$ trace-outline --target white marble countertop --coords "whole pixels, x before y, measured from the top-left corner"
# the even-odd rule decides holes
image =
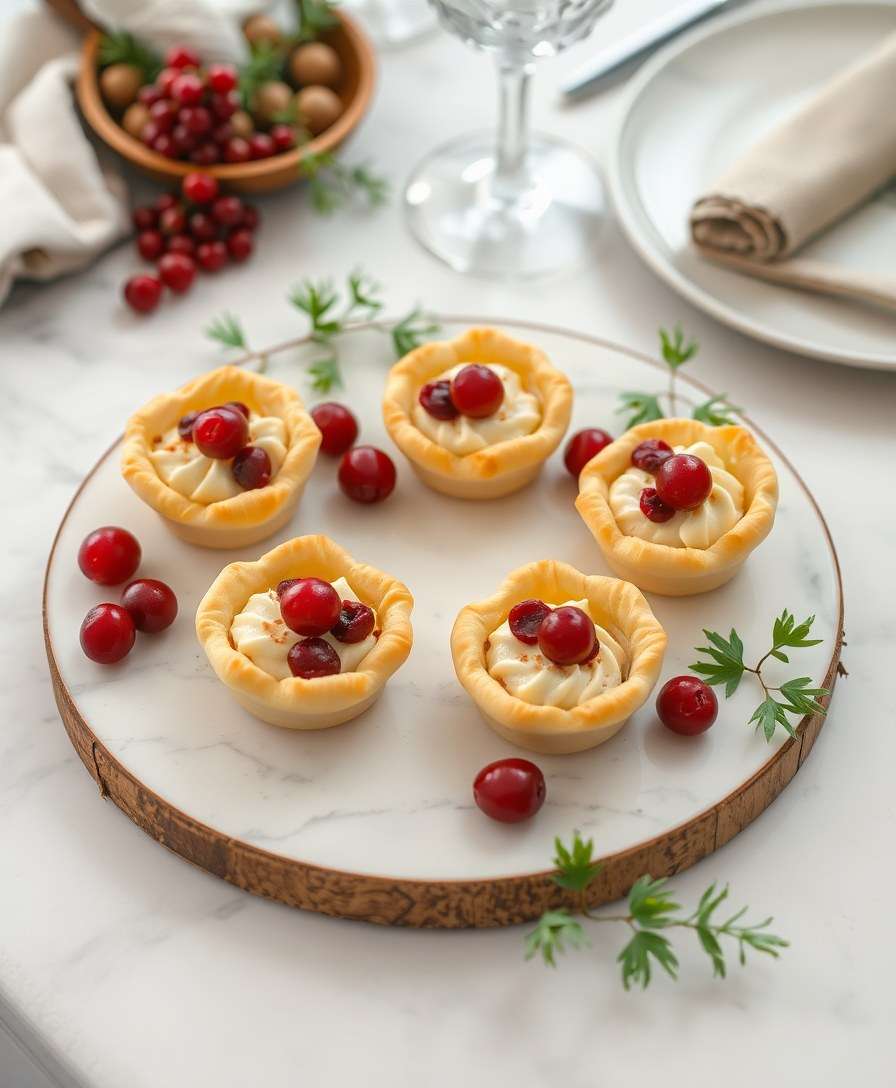
[[[247,1085],[520,1085],[612,1088],[660,1075],[666,1085],[882,1085],[892,1080],[890,1037],[896,1006],[892,981],[892,771],[896,758],[887,670],[896,648],[890,559],[896,540],[887,458],[893,455],[894,377],[840,368],[766,349],[716,325],[673,295],[646,270],[610,221],[591,267],[559,282],[523,290],[465,280],[434,264],[406,235],[397,202],[375,217],[316,220],[295,190],[264,200],[260,255],[144,321],[133,320],[116,302],[120,283],[136,262],[125,244],[87,272],[52,286],[19,288],[0,314],[0,386],[7,542],[3,584],[0,774],[0,1029],[0,1085],[18,1088],[44,1081],[9,1049],[14,1036],[54,1083],[92,1088],[240,1088]],[[614,963],[619,933],[599,931],[592,952],[567,957],[555,973],[521,959],[522,930],[450,933],[377,929],[298,912],[251,897],[169,855],[100,798],[65,736],[52,699],[41,638],[40,583],[52,533],[76,485],[138,402],[216,361],[200,329],[224,307],[244,315],[250,337],[279,339],[299,327],[282,294],[304,275],[340,277],[359,262],[378,275],[395,312],[419,299],[447,311],[538,317],[653,351],[657,324],[681,320],[703,344],[693,372],[748,407],[800,469],[829,519],[845,571],[848,677],[838,688],[828,724],[808,762],[772,808],[728,846],[673,882],[688,903],[713,879],[731,881],[736,899],[771,913],[794,945],[779,962],[755,961],[723,982],[712,981],[703,956],[683,942],[681,981],[658,979],[646,994],[622,992]],[[373,156],[399,183],[423,151],[463,129],[471,116],[490,124],[493,87],[488,63],[442,35],[386,57],[377,102],[349,157]],[[536,88],[535,120],[601,152],[615,98],[611,93],[565,112],[552,105],[560,64],[547,63]],[[598,37],[612,37],[664,7],[661,0],[630,0],[601,23]]]

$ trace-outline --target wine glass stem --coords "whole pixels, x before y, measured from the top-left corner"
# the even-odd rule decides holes
[[[529,91],[534,65],[505,57],[498,57],[499,109],[497,138],[495,183],[499,190],[511,197],[528,187],[526,164],[529,141]]]

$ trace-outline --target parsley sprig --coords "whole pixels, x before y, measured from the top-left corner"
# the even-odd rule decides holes
[[[628,416],[625,421],[627,429],[641,423],[650,422],[665,418],[661,400],[666,397],[671,415],[676,415],[679,397],[676,382],[677,371],[695,356],[700,348],[698,342],[692,338],[687,339],[679,323],[671,331],[659,328],[660,353],[668,369],[668,385],[665,392],[651,393],[640,391],[626,391],[619,395],[620,403],[616,413]],[[736,422],[730,413],[742,410],[730,402],[723,392],[692,408],[692,417],[713,426],[719,426]]]
[[[738,688],[745,673],[755,674],[765,697],[749,718],[770,742],[779,724],[791,736],[795,736],[795,724],[807,714],[825,714],[825,708],[819,700],[828,695],[829,689],[813,686],[810,677],[798,677],[773,686],[765,681],[762,668],[770,658],[789,665],[789,658],[784,649],[799,649],[817,645],[823,640],[808,638],[815,619],[812,615],[799,624],[786,608],[774,621],[771,647],[752,668],[744,662],[744,645],[738,633],[732,628],[727,639],[717,632],[703,629],[708,645],[695,648],[708,659],[691,664],[690,668],[712,686],[724,686],[726,698],[730,698]],[[791,715],[796,715],[796,723],[790,720]]]
[[[678,976],[679,961],[665,932],[674,928],[692,930],[711,962],[714,977],[726,978],[725,941],[735,942],[739,963],[745,966],[748,949],[777,958],[781,949],[788,947],[788,942],[767,930],[773,918],[749,924],[743,920],[748,908],[744,907],[721,921],[716,913],[728,897],[728,886],[719,889],[714,882],[705,890],[692,914],[685,913],[675,900],[665,878],[654,879],[649,875],[641,876],[630,890],[625,914],[593,914],[587,906],[587,889],[601,872],[601,863],[593,860],[593,840],[584,841],[577,830],[568,849],[558,838],[555,842],[554,864],[557,870],[551,879],[560,887],[578,894],[580,902],[578,914],[593,923],[616,922],[628,925],[633,935],[617,956],[624,988],[628,990],[634,985],[646,989],[652,979],[653,969],[657,966],[674,980]],[[582,922],[566,908],[546,911],[525,939],[525,959],[540,955],[547,966],[556,967],[556,956],[572,949],[588,948],[589,942]]]

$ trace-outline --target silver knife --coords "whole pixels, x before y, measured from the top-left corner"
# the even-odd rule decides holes
[[[683,0],[685,1],[649,25],[602,51],[571,73],[561,84],[561,92],[568,98],[579,97],[593,90],[606,78],[628,63],[655,49],[685,29],[705,18],[732,6],[737,0]]]

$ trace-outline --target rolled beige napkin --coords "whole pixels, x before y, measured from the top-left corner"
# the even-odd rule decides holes
[[[695,202],[690,216],[691,238],[704,256],[766,279],[828,293],[851,295],[886,305],[896,305],[896,279],[869,285],[869,277],[815,262],[787,260],[799,247],[851,211],[896,174],[896,33],[831,80],[811,100],[758,141]]]

